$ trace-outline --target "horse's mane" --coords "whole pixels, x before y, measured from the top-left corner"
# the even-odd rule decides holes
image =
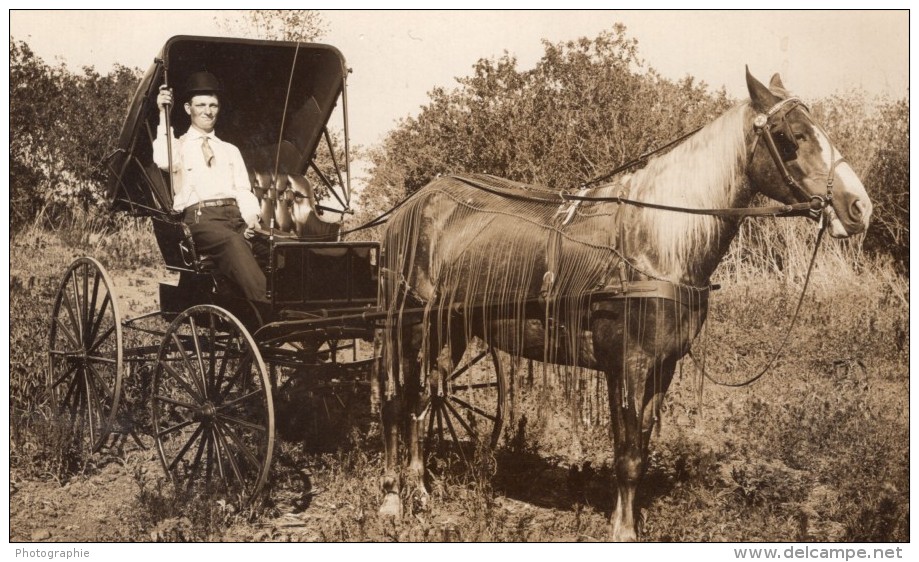
[[[646,167],[634,173],[628,180],[628,193],[631,198],[651,203],[692,208],[717,208],[730,207],[744,183],[743,169],[746,152],[744,119],[746,106],[742,104],[731,109],[666,154],[651,160]],[[661,270],[672,275],[715,243],[722,220],[714,217],[667,211],[649,211],[644,213],[643,221],[651,238],[649,242],[659,257]]]

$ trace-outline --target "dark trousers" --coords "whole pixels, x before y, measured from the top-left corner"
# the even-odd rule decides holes
[[[247,226],[240,215],[238,207],[231,205],[216,207],[206,207],[199,210],[191,208],[185,210],[184,221],[189,227],[198,253],[212,256],[221,273],[238,285],[246,299],[256,302],[267,303],[266,292],[266,278],[255,257],[252,248],[243,234]]]

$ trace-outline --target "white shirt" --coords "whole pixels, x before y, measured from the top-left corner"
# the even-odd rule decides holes
[[[172,140],[173,166],[174,210],[180,211],[201,201],[235,197],[242,217],[249,225],[258,219],[260,208],[259,201],[251,191],[250,179],[245,164],[238,148],[217,138],[212,131],[208,134],[192,127],[180,138]],[[157,129],[157,136],[153,143],[153,160],[163,171],[168,169],[165,125],[161,123]],[[204,137],[208,137],[208,144],[215,155],[211,167],[206,164],[202,147]]]

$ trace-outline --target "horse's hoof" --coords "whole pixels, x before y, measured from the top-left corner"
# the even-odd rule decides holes
[[[636,529],[631,525],[614,524],[612,526],[610,538],[612,542],[638,542],[639,538]]]
[[[398,494],[392,493],[386,493],[378,513],[382,516],[392,517],[400,520],[402,516],[402,504]]]

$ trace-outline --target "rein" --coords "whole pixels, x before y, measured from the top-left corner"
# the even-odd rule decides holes
[[[813,252],[808,267],[803,287],[790,323],[780,344],[776,347],[770,360],[756,375],[742,382],[736,383],[729,383],[720,381],[709,375],[704,366],[704,361],[700,361],[696,358],[691,349],[688,354],[694,364],[708,380],[717,385],[728,387],[741,387],[750,385],[758,380],[767,373],[781,354],[788,342],[798,319],[810,281],[812,272],[823,236],[827,228],[825,221],[819,229]]]
[[[521,194],[497,189],[463,176],[450,176],[476,188],[507,198],[525,201],[550,203],[585,202],[611,202],[645,208],[690,214],[723,217],[780,217],[803,216],[817,219],[822,211],[831,204],[833,179],[835,168],[843,159],[832,156],[827,179],[827,191],[825,195],[811,195],[794,179],[784,163],[796,157],[797,146],[785,120],[786,115],[798,107],[808,108],[799,98],[792,97],[780,101],[764,113],[757,114],[754,120],[754,131],[756,135],[749,157],[750,163],[761,138],[786,185],[796,193],[803,202],[764,207],[722,208],[703,209],[674,206],[645,202],[618,196],[608,197],[576,195],[564,190],[558,192],[558,199]],[[591,180],[583,185],[587,186],[609,178],[622,171],[641,163],[649,157],[679,143],[700,130],[696,129],[661,147],[617,168],[612,172]],[[790,148],[781,152],[774,139],[773,134],[782,134],[783,139],[792,144]],[[777,133],[773,130],[779,128],[779,120],[784,126],[783,130]],[[812,125],[819,127],[811,120]]]
[[[610,178],[624,171],[643,163],[651,156],[658,154],[690,137],[700,131],[705,126],[701,126],[689,132],[662,146],[642,154],[636,158],[630,161],[620,165],[611,171],[591,179],[581,185],[582,189],[601,182]]]

